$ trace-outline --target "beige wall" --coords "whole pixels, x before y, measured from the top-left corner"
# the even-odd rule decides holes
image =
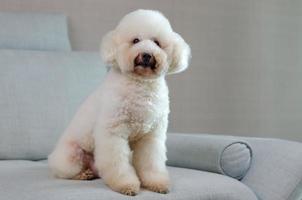
[[[182,132],[203,132],[252,136],[288,138],[302,141],[302,1],[296,0],[227,0],[122,0],[112,0],[108,1],[100,0],[0,0],[0,10],[62,11],[68,15],[71,41],[74,50],[86,50],[93,51],[98,50],[99,42],[103,34],[113,28],[121,17],[128,12],[138,8],[147,8],[160,10],[170,19],[174,28],[191,44],[193,57],[190,69],[185,73],[169,77],[172,108],[170,130]]]

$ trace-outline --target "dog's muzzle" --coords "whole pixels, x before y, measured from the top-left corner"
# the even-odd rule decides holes
[[[139,53],[134,60],[134,65],[135,67],[140,66],[144,68],[151,68],[152,70],[156,69],[156,61],[155,57],[151,54],[147,53],[143,52],[145,53]]]

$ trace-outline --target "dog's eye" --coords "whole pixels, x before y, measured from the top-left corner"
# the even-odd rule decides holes
[[[132,43],[135,44],[141,41],[137,38],[136,38],[134,39],[133,39]]]
[[[158,40],[154,40],[154,43],[158,46],[160,47],[160,44]]]

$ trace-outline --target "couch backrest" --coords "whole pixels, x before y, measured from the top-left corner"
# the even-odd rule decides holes
[[[32,160],[45,159],[53,148],[57,140],[73,116],[77,108],[81,103],[97,86],[100,83],[106,72],[105,68],[101,63],[98,53],[68,52],[23,51],[19,50],[0,50],[0,159],[25,159]]]
[[[23,12],[0,12],[0,49],[18,49],[41,50],[66,51],[71,51],[67,28],[67,23],[66,16],[62,14],[56,13]]]

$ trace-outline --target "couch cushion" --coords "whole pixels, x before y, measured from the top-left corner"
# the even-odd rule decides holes
[[[42,50],[64,50],[70,51],[71,49],[67,29],[67,22],[66,18],[63,14],[55,13],[24,12],[0,12],[0,49],[19,49]]]
[[[46,158],[53,148],[58,138],[67,126],[74,114],[77,108],[81,103],[100,83],[106,72],[105,68],[101,63],[98,53],[68,52],[59,52],[8,50],[0,50],[0,131],[0,159],[30,159],[34,160]]]
[[[50,175],[46,162],[20,161],[0,161],[0,193],[1,199],[18,200],[18,199],[27,200],[68,200],[110,200],[139,199],[150,200],[154,199],[171,200],[232,200],[256,200],[257,198],[251,190],[239,181],[225,176],[212,173],[180,168],[169,167],[172,183],[172,187],[169,194],[159,194],[143,190],[135,197],[128,197],[112,191],[99,179],[92,181],[79,181],[56,179]]]

